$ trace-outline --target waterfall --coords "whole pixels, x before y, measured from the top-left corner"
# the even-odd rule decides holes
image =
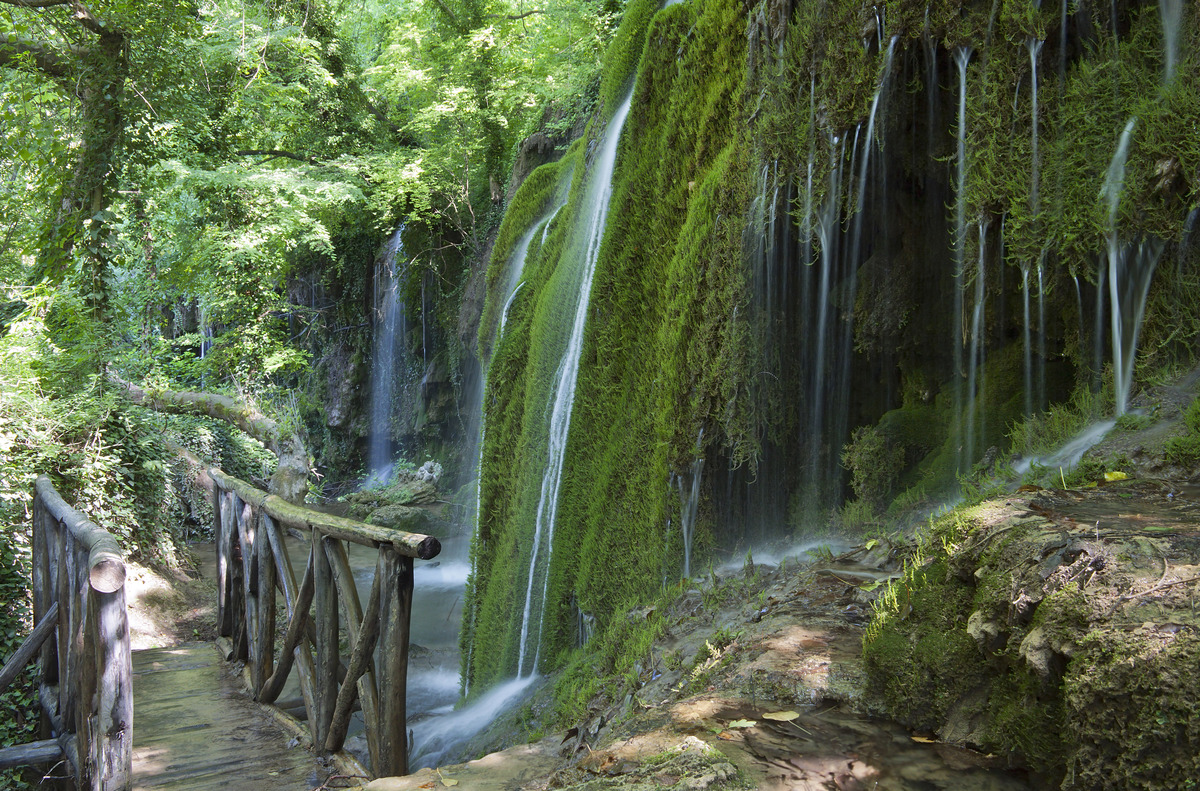
[[[865,126],[857,126],[851,139],[830,137],[830,168],[826,193],[818,209],[813,210],[811,172],[805,186],[802,253],[806,266],[812,260],[811,237],[814,233],[819,246],[815,273],[805,275],[804,337],[816,343],[803,377],[807,419],[800,424],[806,429],[807,460],[804,476],[808,504],[823,506],[835,500],[841,480],[840,449],[848,432],[850,378],[854,331],[853,312],[858,269],[869,252],[864,240],[878,231],[867,220],[872,154],[893,62],[897,37],[891,38],[883,60],[880,78]],[[846,163],[847,146],[851,156]]]
[[[987,222],[981,221],[978,228],[979,238],[978,264],[975,276],[975,286],[968,365],[967,414],[966,454],[965,458],[968,465],[972,463],[976,456],[976,408],[977,394],[983,389],[979,379],[983,362],[984,346],[982,342],[984,310],[986,292],[985,285],[986,273],[985,262]]]
[[[856,201],[850,235],[846,274],[846,293],[842,301],[844,313],[849,317],[842,324],[836,366],[835,391],[839,404],[828,435],[832,448],[840,448],[849,432],[849,395],[851,387],[851,363],[854,352],[853,342],[854,332],[853,312],[856,300],[857,272],[865,257],[863,249],[863,221],[867,208],[868,179],[874,148],[877,113],[886,90],[892,69],[894,53],[899,36],[893,36],[889,41],[878,86],[871,104],[861,151],[861,162],[856,189]],[[828,487],[832,490],[840,476],[841,467],[840,454],[835,450],[829,454],[827,475]]]
[[[966,195],[966,117],[967,67],[973,51],[968,47],[960,47],[954,54],[959,76],[958,125],[957,132],[957,178],[955,208],[955,233],[953,244],[955,268],[954,272],[953,337],[952,337],[955,421],[957,425],[955,433],[961,438],[962,409],[964,402],[963,383],[964,371],[963,348],[963,298],[966,233],[965,227]],[[958,468],[963,470],[965,460],[960,445]]]
[[[1023,351],[1024,373],[1024,413],[1026,417],[1032,416],[1034,412],[1033,403],[1032,343],[1031,338],[1031,315],[1029,283],[1029,266],[1025,264],[1021,266],[1023,306]]]
[[[606,223],[620,133],[629,112],[632,99],[632,89],[610,119],[593,165],[581,214],[586,223],[586,248],[584,254],[582,279],[566,348],[558,366],[552,398],[546,464],[542,480],[533,535],[519,643],[518,675],[532,674],[536,669],[539,657],[543,616],[547,592],[555,522],[565,454],[592,281]],[[530,659],[530,626],[535,616],[539,621],[532,659]],[[535,579],[540,577],[542,583],[536,613],[534,607]]]
[[[1084,317],[1084,309],[1083,298],[1078,276],[1072,275],[1076,297],[1078,317],[1078,343],[1081,351],[1084,347],[1085,332]]]
[[[1040,207],[1039,136],[1039,115],[1037,57],[1043,46],[1044,42],[1031,38],[1025,43],[1029,52],[1031,68],[1031,112],[1032,116],[1031,127],[1031,173],[1030,206],[1032,220],[1036,223]]]
[[[703,428],[700,429],[696,445],[696,456],[691,465],[687,475],[690,479],[685,487],[685,475],[674,476],[679,491],[681,503],[680,524],[684,547],[683,579],[688,579],[691,575],[690,568],[691,552],[699,501],[700,484],[704,461],[701,455],[703,447]]]
[[[826,199],[817,217],[817,234],[820,246],[818,287],[816,293],[816,324],[812,335],[816,342],[815,361],[810,378],[809,466],[808,473],[817,499],[825,495],[819,473],[823,466],[821,462],[826,388],[831,378],[826,376],[825,367],[830,301],[830,290],[837,258],[837,240],[841,228],[839,207],[840,203],[844,141],[833,136],[830,147],[832,158]]]
[[[405,335],[406,325],[405,308],[400,292],[403,271],[398,264],[402,266],[404,225],[400,225],[386,244],[383,254],[377,263],[374,282],[375,341],[370,390],[370,433],[368,439],[368,483],[377,484],[384,483],[390,475],[392,463],[391,420],[397,357],[402,354],[406,343]]]
[[[1043,412],[1047,407],[1045,387],[1046,335],[1045,314],[1044,259],[1039,259],[1036,269],[1037,275],[1038,297],[1038,351],[1037,370],[1035,380],[1037,391],[1036,409]]]
[[[1065,80],[1067,57],[1068,0],[1062,0],[1061,5],[1059,51],[1059,73],[1060,101],[1061,99],[1061,92],[1065,84]]]
[[[523,275],[529,249],[535,236],[541,231],[541,243],[544,244],[553,219],[566,203],[565,196],[551,211],[538,218],[531,227],[518,241],[514,247],[506,265],[506,277],[501,287],[505,300],[499,321],[496,337],[496,343],[502,335],[510,307],[517,293],[524,284]]]
[[[1129,146],[1137,118],[1131,118],[1126,125],[1107,173],[1101,195],[1106,200],[1108,209],[1107,250],[1107,275],[1110,304],[1111,341],[1113,358],[1115,411],[1118,417],[1127,411],[1132,382],[1138,336],[1151,280],[1164,244],[1158,239],[1142,239],[1135,245],[1122,246],[1118,232],[1118,216]]]
[[[1178,56],[1178,39],[1182,21],[1184,5],[1183,0],[1159,0],[1159,9],[1163,32],[1164,62],[1164,85],[1169,84],[1174,80]]]
[[[1107,248],[1107,264],[1114,377],[1114,393],[1118,417],[1126,411],[1130,386],[1127,375],[1125,334],[1122,316],[1120,275],[1125,264],[1117,230],[1120,199],[1123,188],[1126,161],[1134,127],[1137,119],[1132,117],[1127,123],[1107,172],[1101,195],[1106,200],[1108,211]],[[1132,358],[1128,362],[1128,372],[1132,374]]]

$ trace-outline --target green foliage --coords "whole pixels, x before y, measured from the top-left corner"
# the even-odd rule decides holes
[[[1044,453],[1057,449],[1101,416],[1106,409],[1111,407],[1110,397],[1106,394],[1093,392],[1089,386],[1081,385],[1076,388],[1068,402],[1053,405],[1046,412],[1025,418],[1013,424],[1008,436],[1013,450],[1031,454]]]
[[[881,505],[891,493],[902,471],[904,459],[903,448],[892,445],[881,431],[873,426],[863,426],[854,430],[850,442],[843,448],[842,463],[851,473],[851,486],[859,500],[870,504]]]
[[[33,483],[40,463],[56,451],[52,421],[38,392],[36,378],[29,364],[33,356],[28,321],[18,319],[0,340],[0,595],[6,605],[0,613],[0,656],[7,658],[15,651],[31,628],[30,572],[30,529]],[[0,699],[0,742],[7,745],[25,743],[37,739],[36,687],[32,674],[24,674]],[[18,781],[16,772],[0,772],[0,784]]]
[[[1174,437],[1167,442],[1165,448],[1165,455],[1172,463],[1187,467],[1193,467],[1200,463],[1200,399],[1196,399],[1188,406],[1183,415],[1183,421],[1186,431],[1182,436]]]
[[[655,663],[651,651],[654,642],[663,635],[667,625],[665,607],[678,591],[671,591],[647,607],[625,612],[618,608],[622,615],[613,619],[586,645],[568,652],[563,663],[563,671],[555,684],[556,717],[559,723],[575,723],[586,715],[595,697],[601,694],[610,702],[639,687],[641,674],[648,673]]]

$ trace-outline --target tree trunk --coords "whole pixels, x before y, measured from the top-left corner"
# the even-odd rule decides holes
[[[276,454],[279,462],[268,486],[268,491],[291,503],[300,504],[305,500],[310,469],[307,451],[298,434],[281,428],[279,424],[248,406],[228,396],[208,393],[184,391],[146,390],[109,372],[109,379],[121,388],[131,401],[158,411],[179,414],[199,414],[226,421],[258,440]]]

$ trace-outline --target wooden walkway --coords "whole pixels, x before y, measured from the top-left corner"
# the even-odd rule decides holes
[[[289,747],[290,738],[261,706],[247,698],[230,665],[224,663],[214,643],[193,643],[174,647],[133,651],[132,659],[134,710],[133,789],[160,789],[164,791],[197,791],[245,789],[270,789],[274,791],[309,791],[322,785],[328,774],[309,751],[300,746]]]

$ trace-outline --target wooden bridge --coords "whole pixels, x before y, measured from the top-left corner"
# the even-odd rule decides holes
[[[32,537],[34,630],[0,671],[0,693],[37,658],[43,741],[0,749],[0,769],[26,765],[49,767],[51,776],[69,775],[77,788],[94,790],[247,788],[310,789],[321,784],[313,756],[335,759],[352,773],[385,776],[407,773],[406,682],[414,559],[431,559],[441,551],[437,538],[364,524],[293,505],[211,468],[218,575],[218,643],[131,652],[124,590],[125,564],[116,540],[67,505],[44,476],[36,480]],[[347,558],[346,541],[377,548],[376,570],[364,612]],[[354,710],[361,710],[369,756],[366,769],[343,750]],[[306,540],[309,551],[298,582],[284,540],[285,532]],[[299,688],[301,716],[294,716],[275,705],[291,677]],[[237,664],[244,663],[245,688],[235,679]],[[382,667],[374,667],[377,648]],[[312,750],[286,749],[299,744]]]

